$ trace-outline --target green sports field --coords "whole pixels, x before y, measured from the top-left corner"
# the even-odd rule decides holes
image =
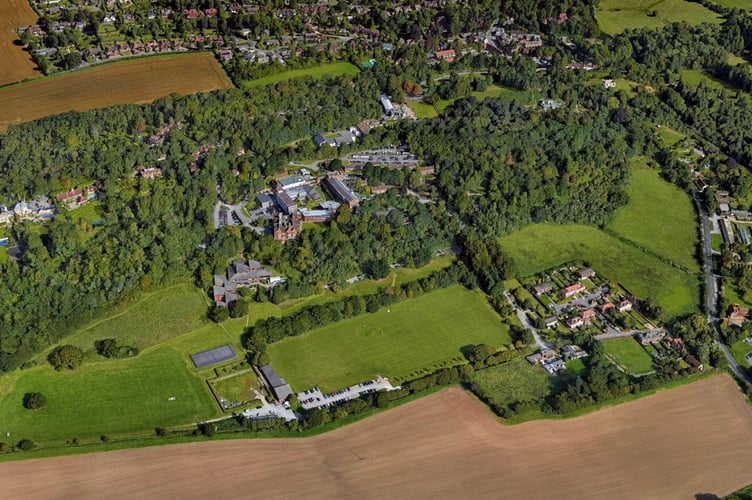
[[[353,75],[357,74],[360,70],[355,66],[348,62],[336,62],[322,65],[310,68],[291,70],[261,78],[242,82],[243,88],[249,89],[267,85],[273,84],[290,79],[308,76],[315,78],[322,78],[325,76],[339,76],[344,74]]]
[[[636,374],[641,374],[649,372],[654,369],[651,357],[635,339],[630,338],[619,338],[602,341],[604,351],[614,359],[617,363],[625,368],[629,373]]]
[[[719,15],[697,3],[681,0],[601,0],[595,12],[596,18],[602,31],[608,34],[620,33],[626,29],[649,28],[653,29],[662,27],[673,22],[682,21],[691,24],[700,24],[704,22],[709,22],[719,24],[721,20]]]
[[[672,266],[656,257],[622,241],[594,227],[572,224],[565,225],[535,224],[500,239],[502,247],[514,260],[521,276],[529,276],[561,264],[572,261],[586,261],[603,276],[620,282],[640,298],[653,297],[666,311],[669,317],[697,310],[699,295],[697,276]]]
[[[154,428],[188,424],[218,415],[219,411],[207,386],[203,381],[186,370],[184,361],[179,353],[169,348],[159,348],[132,359],[104,361],[84,364],[76,371],[55,372],[49,365],[5,375],[0,381],[0,434],[10,432],[12,441],[27,437],[38,443],[60,443],[77,438],[82,442],[98,441],[101,435],[116,437],[152,434]],[[47,400],[47,408],[33,412],[22,407],[22,400],[25,392],[42,392]]]
[[[699,272],[699,265],[695,256],[698,243],[698,223],[696,214],[689,196],[677,187],[660,178],[658,172],[639,163],[632,170],[632,180],[630,186],[630,203],[616,211],[607,227],[615,233],[633,242],[638,245],[666,258],[679,266],[694,272]]]
[[[431,370],[442,364],[453,364],[464,361],[459,348],[471,344],[485,343],[498,347],[511,344],[507,328],[480,292],[468,291],[458,285],[383,308],[376,313],[363,315],[311,331],[299,337],[292,337],[268,346],[268,352],[275,370],[298,391],[318,385],[325,392],[341,388],[380,375],[390,377],[393,383],[421,370]]]

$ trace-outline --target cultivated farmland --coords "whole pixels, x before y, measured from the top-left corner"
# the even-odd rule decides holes
[[[35,71],[36,65],[31,59],[30,54],[24,50],[22,46],[14,44],[20,41],[15,29],[19,27],[35,24],[37,20],[37,15],[30,7],[27,0],[0,0],[0,62],[0,86],[41,75]]]
[[[724,496],[752,482],[748,451],[752,445],[752,411],[731,379],[718,376],[572,419],[536,421],[514,426],[501,426],[481,403],[459,388],[448,389],[318,437],[303,439],[276,439],[205,442],[101,453],[94,459],[89,455],[0,463],[0,490],[7,499],[97,497],[105,490],[111,498],[156,497],[230,498],[249,490],[256,497],[293,496],[303,487],[306,496],[322,498],[448,498],[590,498],[629,499],[640,498],[685,499],[703,493]]]
[[[595,14],[601,29],[604,33],[611,34],[620,33],[626,29],[649,28],[660,28],[673,22],[686,22],[690,24],[699,24],[703,22],[721,23],[720,16],[700,4],[684,0],[601,0]]]
[[[668,317],[695,311],[699,300],[697,276],[672,266],[656,257],[603,232],[595,227],[571,224],[566,225],[534,224],[500,239],[503,249],[515,260],[521,276],[529,276],[570,261],[586,261],[602,275],[620,282],[640,298],[653,297],[666,310]]]
[[[268,346],[268,353],[277,372],[298,391],[317,385],[325,392],[337,389],[380,375],[396,379],[424,369],[431,371],[435,365],[446,363],[456,364],[464,360],[459,349],[468,344],[486,343],[498,347],[511,344],[508,328],[479,292],[469,291],[459,286],[454,286],[383,308],[375,313],[362,315],[317,329],[298,337],[290,337]]]
[[[0,131],[11,125],[73,110],[81,111],[118,104],[149,102],[172,93],[187,94],[224,88],[232,88],[232,83],[212,55],[208,53],[193,53],[134,59],[71,72],[0,89],[0,107],[4,110],[0,120]]]

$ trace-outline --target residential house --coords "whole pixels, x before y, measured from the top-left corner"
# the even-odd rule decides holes
[[[454,49],[448,49],[446,50],[441,50],[436,52],[434,56],[437,60],[442,61],[446,61],[450,63],[453,62],[456,56]]]
[[[328,139],[322,134],[318,134],[313,137],[313,141],[317,148],[320,148],[325,145],[332,147],[336,146],[335,142],[332,140]]]
[[[579,282],[561,289],[561,292],[564,297],[567,298],[587,290],[586,287],[581,283]]]
[[[651,331],[645,332],[638,334],[637,339],[642,345],[657,344],[665,337],[666,331],[652,330]]]
[[[575,316],[577,317],[569,318],[564,321],[566,326],[571,329],[574,329],[583,326],[584,322],[581,316]]]
[[[578,359],[589,356],[587,355],[589,354],[580,347],[576,345],[567,345],[562,348],[561,352],[563,356],[567,359]]]
[[[579,316],[582,318],[583,324],[590,324],[595,317],[596,317],[596,313],[594,309],[586,309],[582,311],[581,311]]]
[[[546,328],[551,328],[555,327],[558,323],[558,318],[555,316],[549,316],[544,319],[545,324]]]
[[[630,300],[626,299],[621,301],[620,301],[617,306],[618,311],[621,312],[626,312],[631,310],[633,306],[632,302]]]
[[[691,354],[687,354],[685,358],[685,360],[690,366],[695,368],[702,372],[704,368],[703,364],[696,358],[692,355]]]
[[[393,105],[391,101],[387,95],[382,94],[380,99],[381,101],[382,106],[384,110],[385,115],[390,116],[394,113],[395,110]]]
[[[668,339],[668,343],[669,347],[674,350],[681,353],[686,351],[686,348],[681,338],[676,337]]]
[[[553,289],[553,283],[549,282],[544,282],[534,285],[532,288],[533,292],[538,296],[547,293],[551,292]]]
[[[561,101],[556,100],[552,99],[542,99],[540,102],[541,107],[545,110],[555,110],[559,108],[565,104]]]
[[[588,279],[594,277],[596,274],[591,268],[587,267],[575,271],[575,273],[580,280]]]
[[[728,316],[725,320],[726,324],[731,325],[742,326],[749,312],[749,308],[742,307],[738,304],[733,304],[729,309]]]
[[[605,302],[605,303],[598,306],[598,308],[601,314],[605,314],[608,310],[615,308],[615,305],[611,302]]]

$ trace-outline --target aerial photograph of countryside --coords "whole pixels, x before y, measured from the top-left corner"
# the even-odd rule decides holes
[[[533,499],[752,500],[752,0],[0,0],[0,499]]]

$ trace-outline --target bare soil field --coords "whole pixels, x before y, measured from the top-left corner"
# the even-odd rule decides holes
[[[149,102],[172,93],[184,95],[204,91],[233,87],[232,83],[213,56],[208,53],[193,53],[188,54],[157,56],[128,60],[54,76],[0,89],[0,107],[3,111],[0,121],[0,131],[11,125],[73,110],[81,111],[118,104]]]
[[[105,491],[108,498],[294,498],[298,497],[333,498],[595,498],[686,499],[702,493],[724,495],[752,482],[752,411],[731,379],[725,376],[718,376],[569,420],[536,421],[514,426],[502,426],[477,400],[459,388],[451,388],[321,436],[302,439],[241,440],[196,443],[5,463],[0,465],[0,489],[4,498],[101,498]]]
[[[32,60],[30,54],[24,50],[23,46],[14,44],[20,39],[15,31],[16,28],[35,24],[37,20],[37,15],[31,8],[27,0],[0,0],[0,85],[17,82],[27,78],[41,76],[40,72],[35,71],[36,65]]]

